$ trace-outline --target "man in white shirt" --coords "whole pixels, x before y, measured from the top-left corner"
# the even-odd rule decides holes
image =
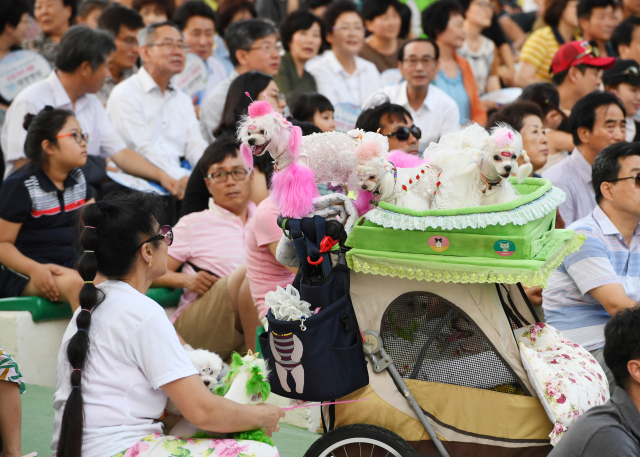
[[[205,98],[200,108],[200,128],[203,136],[209,143],[214,141],[213,131],[217,128],[221,120],[228,90],[233,80],[241,74],[251,71],[259,71],[273,76],[277,75],[280,67],[281,57],[284,53],[282,46],[277,37],[279,32],[271,23],[258,19],[243,20],[230,24],[225,33],[225,37],[229,50],[229,56],[235,68],[226,79],[217,85]]]
[[[153,24],[144,28],[138,36],[138,40],[143,66],[136,74],[114,88],[107,102],[107,113],[116,130],[130,148],[134,148],[155,165],[162,169],[173,178],[178,180],[186,187],[191,170],[180,166],[183,156],[193,168],[202,155],[207,146],[199,131],[199,126],[191,99],[188,95],[172,87],[170,83],[171,78],[184,69],[187,46],[184,41],[182,33],[170,22]]]
[[[93,30],[83,26],[74,26],[67,31],[60,42],[56,63],[58,70],[51,73],[47,78],[24,89],[15,99],[7,112],[1,135],[1,142],[6,164],[5,177],[28,162],[23,150],[27,131],[23,128],[24,116],[29,113],[36,114],[46,106],[50,106],[73,111],[83,130],[89,137],[87,152],[90,157],[109,158],[125,172],[158,182],[173,195],[181,198],[184,193],[178,182],[153,165],[133,150],[129,149],[113,128],[102,104],[95,94],[104,84],[112,54],[116,48],[112,40],[106,32]]]
[[[576,147],[570,156],[542,173],[542,177],[551,181],[553,185],[563,190],[567,196],[565,202],[558,207],[559,213],[567,227],[576,220],[584,218],[592,212],[596,206],[596,199],[595,192],[592,182],[592,166],[599,153],[607,146],[625,140],[626,131],[625,110],[618,98],[611,94],[600,92],[593,92],[578,101],[571,111],[570,122],[573,140]]]
[[[457,131],[460,127],[460,114],[456,102],[442,90],[431,83],[438,70],[439,48],[433,40],[420,38],[405,42],[398,50],[398,68],[405,81],[399,84],[383,87],[365,102],[365,108],[379,103],[381,99],[388,98],[391,103],[401,105],[409,111],[416,126],[420,128],[422,135],[419,144],[420,151],[424,151],[431,142],[437,142],[442,135]]]
[[[173,21],[183,32],[185,41],[189,48],[189,52],[196,54],[205,62],[207,69],[207,83],[203,98],[227,77],[227,72],[223,64],[217,59],[213,57],[214,38],[216,31],[215,26],[216,16],[213,10],[205,3],[201,1],[190,0],[182,4],[174,14]]]
[[[364,23],[354,3],[350,1],[339,1],[330,5],[323,16],[327,29],[327,40],[331,45],[331,51],[326,51],[309,65],[308,71],[315,77],[318,92],[328,98],[334,106],[341,103],[347,103],[362,106],[367,98],[382,86],[382,82],[379,72],[374,64],[359,57],[358,54],[364,43]]]

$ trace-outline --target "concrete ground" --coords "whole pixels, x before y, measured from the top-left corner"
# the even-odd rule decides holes
[[[38,452],[40,457],[45,456],[51,456],[50,446],[53,429],[54,412],[53,407],[53,396],[55,389],[47,387],[28,385],[26,393],[21,396],[23,413],[22,428],[22,439],[23,453],[27,454],[34,451]],[[278,448],[281,457],[302,457],[306,451],[320,435],[311,433],[305,429],[286,424],[282,424],[280,432],[274,434],[273,438]]]

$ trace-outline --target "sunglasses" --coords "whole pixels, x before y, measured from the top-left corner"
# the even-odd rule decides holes
[[[637,173],[635,176],[620,178],[609,180],[605,181],[608,182],[615,182],[623,180],[634,179],[636,187],[640,187],[640,173]]]
[[[410,128],[406,127],[399,127],[396,131],[384,136],[389,137],[396,136],[399,141],[407,141],[412,134],[419,141],[421,137],[421,130],[414,125]]]
[[[173,238],[172,226],[166,225],[161,228],[161,233],[141,243],[136,249],[140,249],[145,243],[154,242],[160,240],[166,240],[168,246],[172,246]]]
[[[576,61],[590,54],[597,58],[600,57],[600,53],[598,48],[590,45],[588,45],[585,49],[585,51],[574,58],[573,61]]]

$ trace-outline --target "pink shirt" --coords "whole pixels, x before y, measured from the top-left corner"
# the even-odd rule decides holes
[[[173,244],[169,247],[168,254],[175,259],[184,263],[182,273],[193,274],[197,272],[186,262],[188,261],[201,269],[206,270],[222,278],[227,276],[243,263],[246,259],[246,241],[249,224],[257,208],[253,202],[249,202],[247,225],[243,224],[242,219],[225,209],[217,205],[210,198],[209,209],[199,212],[189,214],[181,218],[173,229],[174,237]],[[199,296],[195,293],[184,289],[177,310],[171,317],[171,323],[175,322],[179,315]]]
[[[278,262],[269,249],[269,244],[279,241],[283,234],[282,229],[278,227],[277,222],[279,211],[274,200],[270,196],[260,203],[249,225],[249,230],[247,236],[247,276],[249,280],[251,293],[255,304],[258,308],[260,319],[269,312],[264,299],[267,292],[275,290],[278,285],[284,288],[293,282],[295,275],[284,266]]]

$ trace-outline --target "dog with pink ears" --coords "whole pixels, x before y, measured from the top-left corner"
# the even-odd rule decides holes
[[[374,141],[386,155],[388,151],[388,139],[375,133],[353,130],[348,133],[330,132],[302,137],[301,129],[293,125],[278,113],[274,112],[270,104],[264,101],[253,101],[249,107],[248,114],[241,120],[237,136],[240,142],[242,155],[248,168],[253,169],[253,155],[260,156],[267,151],[273,157],[275,172],[271,178],[272,195],[284,217],[299,218],[310,215],[314,210],[313,200],[320,197],[316,184],[323,183],[330,183],[335,186],[347,185],[353,182],[355,150],[359,145]]]

